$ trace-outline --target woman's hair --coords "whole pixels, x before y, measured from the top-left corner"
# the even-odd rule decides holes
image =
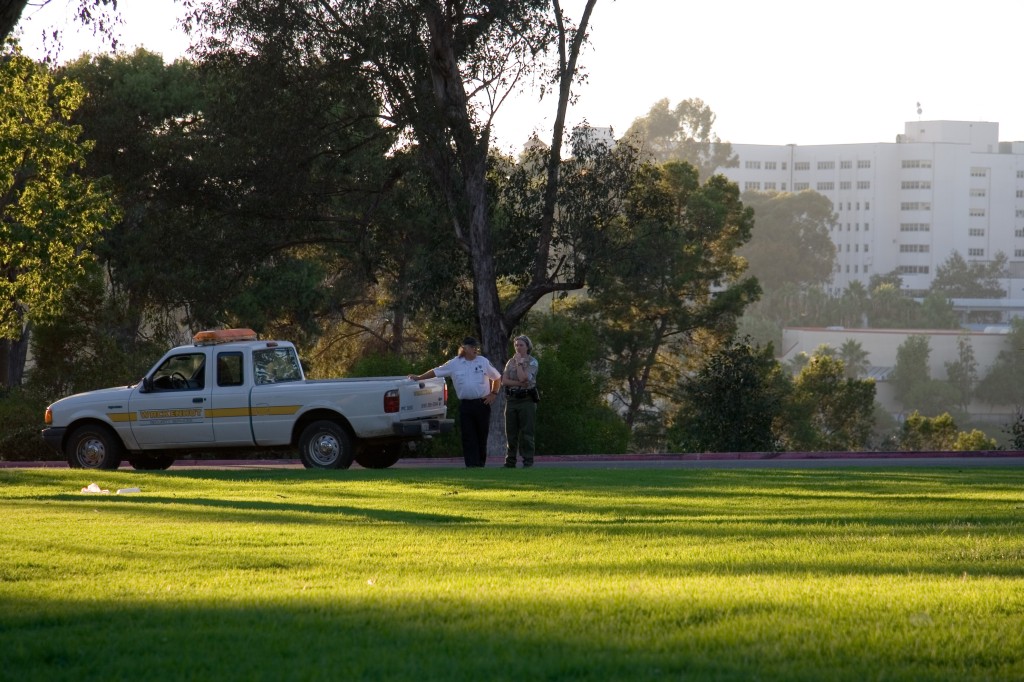
[[[533,346],[532,342],[528,336],[524,335],[519,335],[514,338],[513,342],[521,340],[526,344],[527,350],[527,354],[532,354]]]

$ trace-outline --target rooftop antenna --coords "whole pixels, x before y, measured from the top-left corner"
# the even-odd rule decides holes
[[[920,102],[917,102],[916,105],[917,109],[916,110],[919,117],[919,121],[920,121],[920,117],[923,111]]]

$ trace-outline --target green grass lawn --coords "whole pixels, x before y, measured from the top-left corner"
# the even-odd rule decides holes
[[[177,470],[153,473],[0,469],[0,680],[852,680],[1024,680],[1024,471],[1018,469],[582,470],[542,469],[360,470],[327,473],[290,470]],[[94,481],[111,495],[82,495],[80,489]],[[125,487],[140,487],[141,494],[114,495]]]

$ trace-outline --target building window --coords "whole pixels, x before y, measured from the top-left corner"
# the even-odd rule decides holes
[[[1015,230],[1015,237],[1022,238],[1024,238],[1024,229],[1019,228]]]
[[[781,169],[783,170],[787,170],[788,162],[784,162],[786,161],[782,162],[781,163]]]
[[[815,188],[819,191],[830,191],[834,190],[834,182],[818,182]]]
[[[969,215],[972,217],[983,217],[987,214],[984,208],[969,208]]]
[[[759,191],[761,188],[761,182],[744,182],[744,189],[747,191]]]
[[[799,183],[794,183],[793,188],[794,191],[800,191],[809,189],[809,183],[805,182]]]
[[[857,164],[857,169],[867,169],[871,168],[871,164],[870,160],[859,160]]]
[[[835,168],[835,161],[819,161],[817,164],[817,170],[830,170]]]
[[[841,161],[840,164],[840,168],[843,169],[851,169],[852,167],[852,161],[847,160],[845,161]]]
[[[902,211],[928,210],[931,210],[930,202],[902,202],[900,206]]]
[[[775,170],[777,167],[777,163],[773,161],[769,161],[764,164],[765,169],[770,170]]]
[[[987,190],[980,188],[972,188],[969,193],[971,197],[987,197]]]
[[[1016,212],[1016,217],[1019,218],[1024,218],[1024,209],[1017,209]]]
[[[902,265],[895,268],[899,274],[929,274],[929,266],[911,265]]]
[[[864,205],[865,210],[870,210],[870,203],[869,201],[865,201],[865,207]]]
[[[930,250],[930,245],[926,244],[900,244],[900,253],[928,253]]]
[[[913,168],[932,168],[932,162],[929,158],[924,160],[902,160],[902,168],[906,169]]]
[[[810,162],[794,162],[794,171],[809,170],[810,168]]]
[[[864,244],[864,248],[863,250],[866,254],[869,250],[869,244]]]
[[[857,189],[862,190],[870,189],[870,181],[858,181],[857,184]]]
[[[968,256],[973,257],[984,257],[984,248],[968,248]]]
[[[988,169],[986,168],[973,167],[970,173],[971,177],[988,177]]]
[[[745,161],[745,168],[750,169],[761,169],[761,162],[757,161]]]
[[[930,223],[900,223],[900,232],[930,232]]]
[[[913,180],[911,181],[905,181],[901,182],[901,189],[907,190],[910,189],[931,189],[931,181],[921,181]]]
[[[776,188],[776,183],[774,182],[765,182],[764,185],[766,190],[775,190]]]
[[[969,228],[969,236],[984,236],[986,231],[982,228]]]
[[[1024,249],[1015,249],[1014,253],[1014,257],[1017,258],[1024,258]]]
[[[1024,198],[1024,190],[1016,190],[1016,197],[1019,198]]]
[[[783,182],[780,187],[781,191],[786,191],[787,189],[787,183]]]
[[[1024,170],[1018,170],[1016,173],[1016,177],[1019,179],[1024,179]]]
[[[849,181],[841,181],[840,184],[840,189],[843,190],[850,190],[853,184]]]
[[[864,223],[864,231],[869,231],[869,227],[870,229],[869,223]]]

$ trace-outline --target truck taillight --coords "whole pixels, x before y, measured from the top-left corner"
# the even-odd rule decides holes
[[[444,404],[447,404],[448,400],[448,385],[446,380],[444,383],[443,392],[443,396]]]
[[[384,396],[383,406],[385,413],[395,413],[399,412],[400,406],[400,399],[399,392],[397,389],[393,389],[386,392]]]
[[[52,411],[49,407],[45,409],[44,419],[44,423],[48,425],[52,425],[53,420]]]

